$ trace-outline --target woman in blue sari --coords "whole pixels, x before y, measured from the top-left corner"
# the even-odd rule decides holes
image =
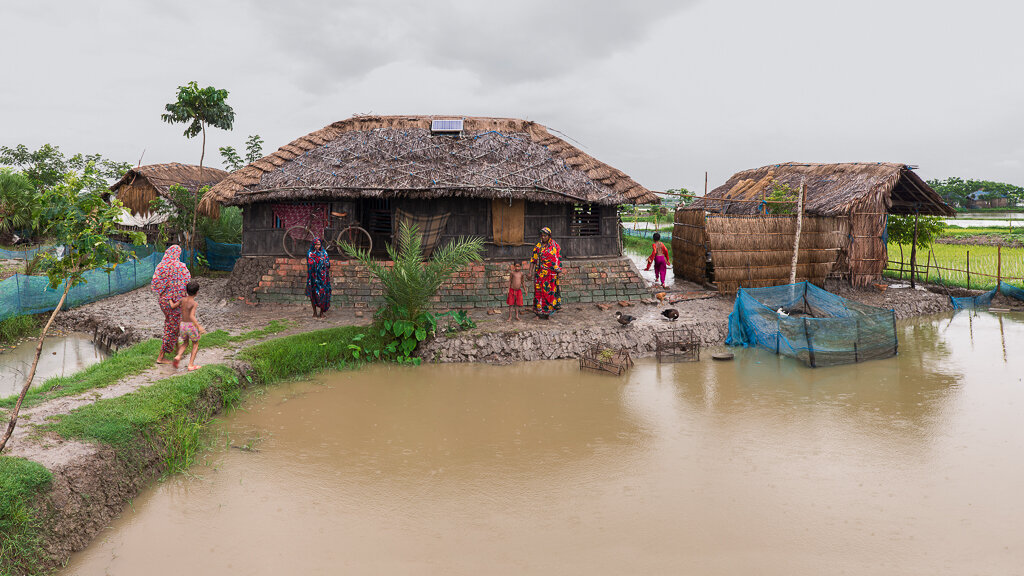
[[[320,238],[315,238],[307,254],[307,274],[306,295],[310,298],[314,317],[323,317],[330,307],[332,290],[331,283],[330,260],[326,250]]]

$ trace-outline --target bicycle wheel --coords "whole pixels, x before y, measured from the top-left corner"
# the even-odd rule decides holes
[[[335,243],[339,246],[339,250],[341,250],[340,245],[344,243],[352,246],[360,251],[364,251],[368,253],[372,250],[372,240],[368,232],[360,226],[349,226],[339,232]]]
[[[286,230],[282,240],[284,252],[292,259],[301,258],[305,256],[308,251],[309,243],[312,236],[310,231],[304,226],[300,225],[296,225]],[[298,235],[298,238],[293,237]]]

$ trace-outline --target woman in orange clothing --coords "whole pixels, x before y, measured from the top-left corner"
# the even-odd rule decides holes
[[[645,270],[650,270],[653,261],[655,272],[655,279],[660,280],[660,284],[664,289],[666,280],[666,275],[669,259],[668,248],[660,241],[661,237],[660,233],[653,233],[653,239],[652,252],[647,261],[647,265]]]

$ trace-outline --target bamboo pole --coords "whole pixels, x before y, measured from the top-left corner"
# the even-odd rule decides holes
[[[916,251],[918,236],[918,226],[919,212],[915,207],[914,233],[913,236],[910,266],[910,279],[912,288],[916,288],[915,270],[916,264]]]
[[[803,213],[805,189],[805,180],[801,180],[800,192],[798,196],[798,206],[796,227],[789,283],[791,284],[795,283],[796,272],[803,219]]]
[[[1001,244],[997,246],[997,294],[1001,294]]]
[[[967,281],[966,281],[968,291],[970,288],[970,252],[968,249],[966,252],[966,271]]]

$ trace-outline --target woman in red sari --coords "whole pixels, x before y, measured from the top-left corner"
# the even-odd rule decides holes
[[[533,305],[535,314],[540,318],[547,319],[554,312],[560,309],[560,298],[559,275],[561,267],[560,247],[551,237],[551,229],[546,227],[540,230],[540,242],[535,246],[530,263],[531,270],[534,274],[534,292]]]
[[[191,280],[191,276],[185,264],[180,261],[181,248],[175,244],[167,248],[161,261],[156,268],[152,279],[151,290],[157,294],[160,307],[164,314],[165,320],[161,349],[157,359],[157,363],[172,363],[170,359],[164,358],[168,352],[173,356],[176,352],[180,327],[180,308],[171,308],[171,301],[178,301],[185,297],[185,285]]]

